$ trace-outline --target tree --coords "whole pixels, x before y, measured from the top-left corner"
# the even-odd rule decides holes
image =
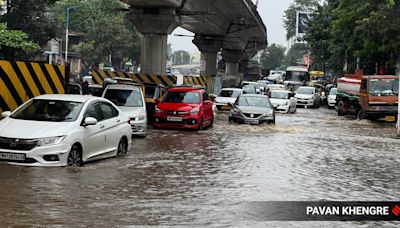
[[[303,62],[303,56],[308,53],[308,51],[306,45],[302,43],[298,43],[300,44],[294,44],[289,50],[287,54],[284,59],[284,61],[285,65],[290,66],[297,65],[301,65]]]
[[[331,12],[336,15],[332,23],[332,28],[331,32],[332,38],[330,48],[336,60],[342,59],[343,62],[347,62],[350,70],[355,69],[359,58],[360,66],[368,74],[377,73],[376,64],[383,66],[385,65],[394,66],[400,49],[400,19],[396,14],[398,7],[393,0],[380,1],[368,0],[362,2],[346,0],[340,0],[340,4]]]
[[[274,69],[281,66],[282,65],[285,54],[284,55],[285,49],[285,47],[276,44],[272,44],[264,50],[261,55],[260,60],[262,69]]]
[[[189,53],[189,52],[183,50],[179,50],[172,53],[172,59],[173,65],[181,65],[190,64],[191,62],[191,57]]]
[[[29,38],[40,45],[46,45],[48,40],[56,37],[57,26],[56,25],[57,22],[55,16],[51,12],[52,7],[53,7],[56,0],[11,0],[11,6],[10,10],[6,15],[1,16],[0,21],[6,23],[8,28],[14,30],[20,30],[28,34]]]
[[[327,5],[322,5],[324,6],[319,6],[315,13],[313,17],[309,22],[309,27],[306,32],[305,39],[308,43],[308,47],[311,53],[312,64],[311,68],[315,70],[321,70],[325,72],[329,60],[331,56],[331,54],[328,49],[329,45],[329,40],[331,36],[331,23],[332,19],[328,9]]]
[[[122,67],[123,63],[132,59],[134,63],[140,61],[140,36],[133,25],[126,19],[122,13],[116,11],[116,9],[125,8],[124,4],[117,0],[88,0],[84,1],[72,0],[60,0],[57,4],[57,10],[59,13],[59,23],[65,23],[65,14],[67,6],[80,6],[70,12],[70,19],[71,31],[79,31],[84,33],[84,40],[78,45],[72,48],[72,51],[76,51],[80,54],[84,64],[87,66],[96,66],[101,63],[108,63],[108,56],[112,55],[112,65],[118,68]]]
[[[4,59],[8,59],[10,60],[20,58],[21,55],[25,55],[28,53],[32,54],[39,49],[39,45],[35,43],[29,39],[27,34],[21,31],[15,30],[8,30],[6,25],[0,22],[0,58]]]
[[[297,11],[312,11],[316,9],[319,5],[319,0],[294,0],[294,1],[284,13],[285,13],[283,20],[284,26],[286,30],[286,36],[287,40],[288,40],[296,35],[296,23]]]

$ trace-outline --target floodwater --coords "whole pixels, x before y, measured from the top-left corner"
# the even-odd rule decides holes
[[[369,200],[374,201],[399,200],[400,180],[400,140],[394,138],[395,133],[394,124],[354,120],[348,117],[337,117],[334,110],[321,109],[300,109],[293,115],[277,114],[277,126],[228,125],[226,114],[219,114],[214,128],[199,132],[150,129],[147,139],[134,139],[128,158],[110,159],[88,164],[81,168],[37,168],[16,166],[0,163],[0,227],[14,226],[107,227],[180,226],[217,227],[221,226],[252,227],[373,227],[377,226],[394,227],[400,223],[376,222],[277,222],[242,220],[243,216],[234,209],[244,202],[302,200]]]

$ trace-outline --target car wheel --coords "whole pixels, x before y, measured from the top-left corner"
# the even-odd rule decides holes
[[[69,166],[79,167],[83,166],[82,151],[82,149],[76,144],[74,145],[73,145],[71,149],[68,157],[67,164]]]
[[[200,121],[198,130],[203,130],[204,128],[204,122],[202,117],[201,120],[202,121]]]
[[[343,104],[341,101],[338,106],[338,116],[344,116],[344,109]]]
[[[125,138],[121,138],[121,140],[119,142],[117,152],[117,157],[126,157],[127,155],[127,149],[128,147],[127,142]]]

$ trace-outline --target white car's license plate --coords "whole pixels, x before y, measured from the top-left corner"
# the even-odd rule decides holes
[[[26,156],[25,154],[21,154],[9,153],[0,153],[0,159],[7,160],[14,160],[21,161],[25,160]]]
[[[246,119],[245,122],[247,124],[259,124],[259,120],[250,120]]]
[[[220,109],[225,110],[229,110],[232,108],[228,105],[224,105],[220,107],[222,108]]]
[[[169,117],[171,116],[167,117],[167,121],[180,122],[182,122],[182,117]]]

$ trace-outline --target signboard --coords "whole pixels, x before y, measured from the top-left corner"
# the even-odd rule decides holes
[[[303,38],[309,26],[308,23],[314,14],[309,12],[305,12],[297,11],[296,22],[296,39],[295,39],[297,43],[305,43],[305,42]]]

